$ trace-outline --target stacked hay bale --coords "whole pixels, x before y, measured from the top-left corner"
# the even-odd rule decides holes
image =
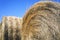
[[[22,31],[22,40],[60,40],[60,4],[55,2],[50,2],[46,1],[48,2],[39,2],[34,5],[28,10],[23,18],[23,21],[22,28],[23,26]]]
[[[21,33],[22,23],[22,19],[21,19],[17,17],[11,16],[9,16],[5,17],[7,16],[3,17],[2,22],[1,32],[0,32],[2,35],[1,36],[1,40],[21,40]]]

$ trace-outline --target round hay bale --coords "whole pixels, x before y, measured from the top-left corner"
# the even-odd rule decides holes
[[[22,28],[23,26],[22,31],[22,40],[60,40],[60,3],[53,2],[49,1],[44,1],[46,2],[41,1],[43,2],[39,2],[33,5],[26,13],[23,18],[23,21]]]

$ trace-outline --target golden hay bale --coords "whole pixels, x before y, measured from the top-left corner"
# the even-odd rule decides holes
[[[35,4],[28,10],[23,18],[23,21],[22,28],[23,26],[22,31],[22,40],[60,40],[60,3],[53,2],[49,1],[51,2],[48,1],[44,1],[46,2],[39,2]]]

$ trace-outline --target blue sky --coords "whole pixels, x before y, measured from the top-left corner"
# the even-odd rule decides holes
[[[25,13],[27,10],[28,9],[35,3],[41,0],[0,0],[0,20],[1,20],[3,16],[12,16],[23,17]],[[59,0],[55,0],[53,1],[60,2]]]

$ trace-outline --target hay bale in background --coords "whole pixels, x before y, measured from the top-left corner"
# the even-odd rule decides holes
[[[4,18],[3,16],[2,22],[2,26],[1,31],[3,32],[0,32],[2,35],[1,36],[1,40],[21,40],[21,33],[22,23],[22,19],[18,18],[19,17],[9,16],[5,16]]]

